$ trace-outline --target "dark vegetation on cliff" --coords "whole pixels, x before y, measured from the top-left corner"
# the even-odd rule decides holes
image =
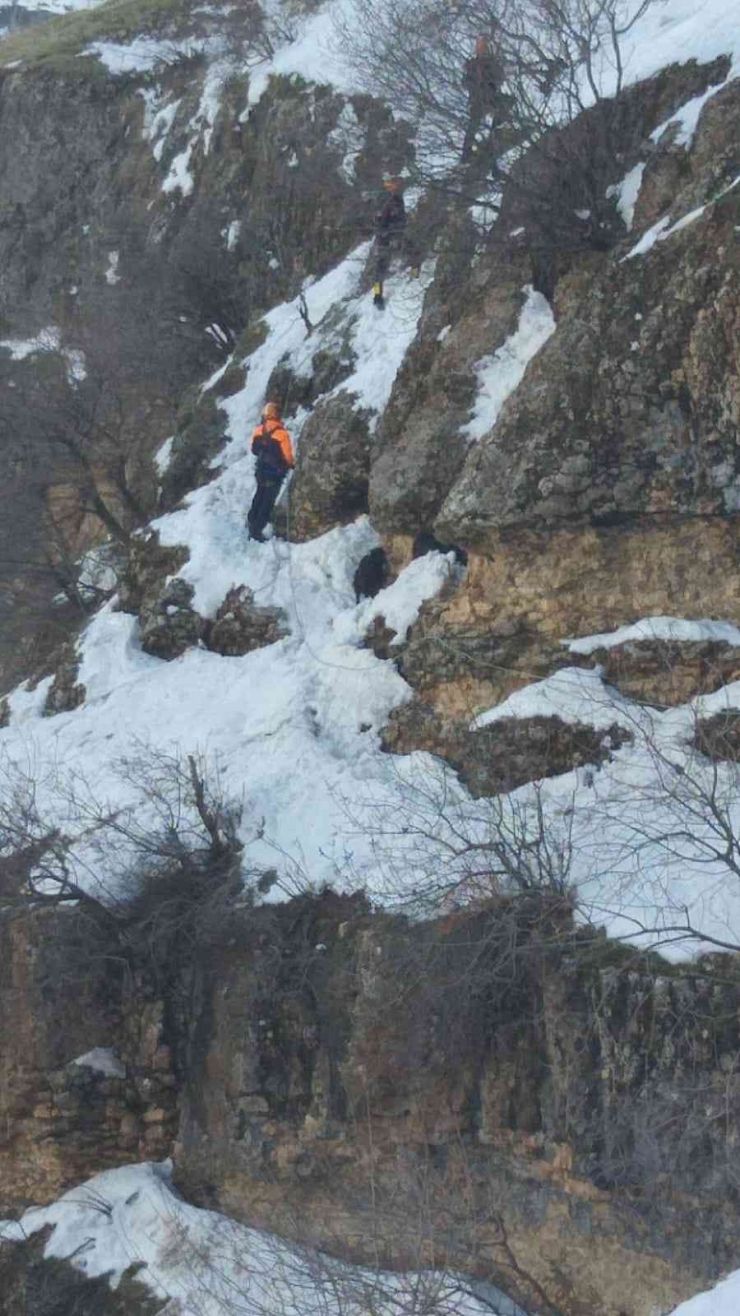
[[[47,1228],[24,1244],[6,1243],[0,1250],[0,1312],[5,1316],[20,1316],[21,1312],[39,1316],[155,1316],[166,1304],[152,1297],[150,1290],[134,1278],[139,1266],[132,1265],[131,1272],[116,1289],[112,1290],[106,1276],[92,1279],[63,1261],[43,1258],[44,1246],[50,1232]]]

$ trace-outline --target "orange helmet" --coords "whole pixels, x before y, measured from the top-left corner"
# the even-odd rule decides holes
[[[280,410],[278,404],[274,402],[267,402],[263,408],[262,413],[263,420],[272,419],[280,420]]]

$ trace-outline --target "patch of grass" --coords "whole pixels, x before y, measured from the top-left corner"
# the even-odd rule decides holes
[[[45,22],[32,25],[5,39],[0,46],[0,70],[18,62],[25,67],[49,64],[57,65],[78,57],[90,43],[100,40],[128,43],[136,36],[168,37],[174,35],[173,21],[189,17],[190,7],[186,0],[109,0],[93,10],[83,10],[49,19]]]

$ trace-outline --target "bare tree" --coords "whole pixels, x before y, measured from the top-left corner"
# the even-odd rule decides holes
[[[416,173],[421,183],[465,204],[484,203],[489,215],[500,212],[504,187],[512,188],[536,230],[528,240],[600,246],[609,245],[613,206],[604,193],[618,156],[625,76],[623,46],[626,35],[652,0],[464,0],[451,6],[435,0],[381,0],[340,18],[340,35],[368,91],[381,95],[415,127]],[[486,103],[475,112],[470,86],[475,83],[475,68],[467,75],[479,40],[486,40],[496,64],[495,86]],[[471,114],[480,122],[471,140]],[[468,167],[460,167],[461,155],[469,156]]]

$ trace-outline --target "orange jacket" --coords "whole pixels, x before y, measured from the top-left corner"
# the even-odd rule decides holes
[[[284,474],[286,470],[294,467],[294,456],[290,436],[279,420],[269,419],[254,428],[251,441],[252,451],[258,456],[258,469],[269,470]]]

